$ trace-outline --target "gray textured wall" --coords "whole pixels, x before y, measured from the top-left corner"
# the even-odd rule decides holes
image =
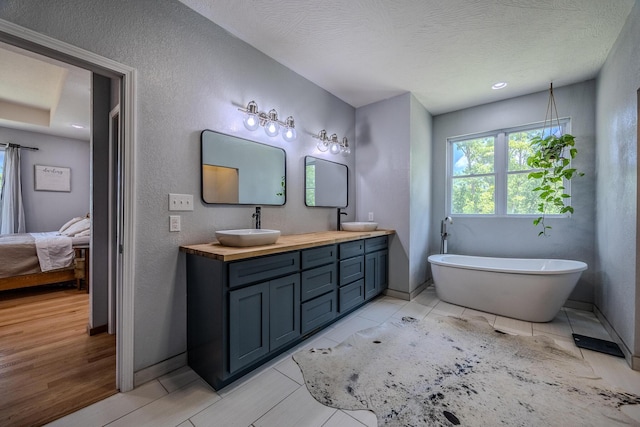
[[[356,167],[358,171],[356,184],[357,196],[357,220],[368,221],[368,212],[373,212],[375,222],[378,222],[380,228],[396,229],[396,234],[391,240],[389,258],[390,265],[389,274],[389,289],[407,294],[410,292],[409,285],[410,208],[410,99],[411,95],[407,93],[382,101],[358,108],[356,112],[357,129],[356,134]]]
[[[417,100],[414,96],[411,96],[411,116],[410,183],[410,222],[411,226],[410,241],[410,291],[412,292],[428,279],[428,257],[431,214],[430,210],[432,189],[431,174],[432,148],[432,116]]]
[[[186,284],[185,257],[178,252],[179,245],[206,242],[214,239],[214,230],[251,227],[253,207],[203,205],[199,201],[200,181],[200,131],[210,129],[285,148],[287,155],[287,204],[282,207],[264,207],[262,223],[265,228],[279,229],[286,234],[332,229],[335,225],[335,210],[330,208],[306,208],[304,204],[304,155],[311,155],[348,164],[350,182],[354,183],[354,156],[345,159],[316,151],[312,135],[323,129],[355,141],[355,112],[352,107],[236,38],[180,3],[172,0],[113,0],[109,1],[63,0],[52,2],[11,0],[0,3],[0,18],[7,20],[138,69],[138,94],[136,165],[136,218],[134,226],[137,246],[135,280],[135,371],[186,351]],[[236,109],[254,99],[262,110],[277,109],[281,116],[294,115],[299,137],[295,143],[286,143],[281,139],[270,139],[261,131],[249,132],[242,126],[242,114]],[[182,233],[168,232],[168,193],[194,194],[195,211],[182,213]],[[355,218],[355,191],[351,187],[349,194],[348,221]]]
[[[402,293],[406,298],[427,279],[427,257],[430,195],[431,191],[430,170],[431,134],[432,130],[430,113],[409,92],[392,98],[359,108],[356,112],[357,135],[357,219],[367,221],[369,212],[373,212],[375,221],[383,228],[394,228],[397,234],[392,238],[390,252],[389,288]]]
[[[637,92],[640,85],[640,2],[636,3],[597,80],[597,170],[598,174],[597,191],[597,235],[599,283],[595,291],[596,304],[637,358],[640,354],[640,288],[637,269],[638,253],[637,249],[638,217],[637,209],[638,175],[638,105]]]
[[[596,178],[595,161],[595,80],[553,89],[560,117],[571,117],[571,132],[576,138],[576,148],[580,152],[572,164],[587,175],[571,180],[571,202],[576,212],[571,218],[547,219],[552,228],[550,237],[537,237],[539,229],[532,225],[532,218],[498,217],[454,217],[454,224],[449,227],[449,252],[454,253],[485,256],[539,258],[563,258],[585,261],[590,267],[584,272],[570,299],[589,303],[593,303],[593,288],[600,275],[595,260],[595,182]],[[467,109],[434,117],[433,124],[434,129],[432,175],[433,183],[431,241],[431,253],[438,253],[440,244],[440,222],[446,215],[445,202],[446,154],[447,138],[462,135],[517,126],[544,120],[549,95],[547,91]]]
[[[90,142],[0,127],[0,142],[9,142],[26,146],[39,148],[39,151],[21,150],[21,166],[23,198],[27,232],[41,232],[56,231],[71,218],[85,215],[89,212],[90,182],[89,170],[90,164]],[[71,192],[34,191],[34,168],[35,164],[65,167],[71,168]]]

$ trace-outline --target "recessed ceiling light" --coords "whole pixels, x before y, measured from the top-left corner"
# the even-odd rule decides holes
[[[76,124],[71,124],[72,127],[78,129],[84,129],[84,126]]]
[[[506,82],[497,82],[490,87],[495,90],[506,88],[507,84]]]

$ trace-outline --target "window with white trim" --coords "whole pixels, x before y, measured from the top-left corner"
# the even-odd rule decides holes
[[[538,180],[528,180],[527,175],[534,170],[527,165],[527,158],[533,153],[528,141],[535,136],[546,136],[552,133],[562,134],[568,131],[569,119],[562,119],[559,124],[549,128],[540,123],[461,137],[448,138],[447,199],[448,215],[492,215],[496,216],[515,215],[539,215],[538,209],[539,201],[537,193],[533,191],[538,184]],[[559,215],[559,210],[550,213]]]

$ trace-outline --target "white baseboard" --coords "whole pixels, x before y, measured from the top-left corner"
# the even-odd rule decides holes
[[[410,301],[410,294],[406,292],[398,291],[390,289],[386,289],[384,292],[385,295],[404,300],[409,301]]]
[[[384,292],[385,295],[404,300],[409,301],[413,299],[430,285],[431,285],[431,280],[427,280],[427,281],[418,286],[418,287],[409,293],[401,291],[394,290],[387,288]]]
[[[134,387],[137,387],[141,385],[182,367],[187,365],[187,353],[185,352],[165,360],[156,364],[140,370],[134,373]]]

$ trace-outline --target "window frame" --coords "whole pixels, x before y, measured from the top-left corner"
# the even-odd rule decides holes
[[[528,173],[536,170],[516,171],[508,171],[508,135],[512,133],[548,128],[548,122],[537,122],[528,124],[482,132],[446,138],[446,164],[445,215],[449,216],[487,218],[503,217],[520,218],[535,218],[540,216],[539,212],[523,214],[507,213],[508,201],[507,197],[508,179],[509,174],[517,174]],[[480,174],[476,176],[488,176],[493,175],[495,184],[494,191],[494,213],[490,214],[475,213],[471,214],[452,212],[453,194],[453,144],[486,137],[494,137],[494,174]],[[558,119],[563,133],[571,133],[571,120],[568,116]],[[559,218],[570,218],[570,213],[563,214],[544,214],[548,217]],[[571,186],[570,181],[564,180],[565,192],[571,196]],[[557,126],[555,119],[551,126]]]
[[[6,150],[6,146],[1,144],[0,145],[0,152],[2,152],[2,158],[0,161],[0,197],[1,195],[3,184],[4,170],[4,157]]]

